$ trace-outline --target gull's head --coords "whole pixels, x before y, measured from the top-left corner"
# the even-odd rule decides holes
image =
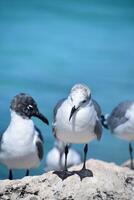
[[[75,112],[76,111],[81,107],[86,106],[84,105],[88,104],[91,99],[91,93],[90,89],[85,85],[83,84],[77,84],[73,86],[70,93],[69,97],[72,105],[72,108],[69,119],[70,120]]]
[[[46,117],[41,113],[40,112],[37,105],[36,101],[29,95],[24,93],[19,93],[21,94],[16,95],[11,102],[10,109],[17,113],[19,115],[23,118],[26,119],[24,118],[29,118],[29,119],[34,116],[35,117],[39,118],[41,120],[48,125],[49,123]]]

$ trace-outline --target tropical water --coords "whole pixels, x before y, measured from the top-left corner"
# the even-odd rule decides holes
[[[38,1],[34,0],[27,1],[7,0],[0,0],[0,133],[4,132],[10,121],[10,114],[9,110],[10,102],[13,96],[21,92],[25,92],[31,94],[36,100],[40,109],[48,118],[52,124],[52,110],[58,100],[67,96],[71,88],[74,84],[79,82],[87,84],[91,88],[93,98],[97,100],[101,106],[104,113],[109,113],[116,104],[123,100],[130,99],[134,99],[134,0],[89,0],[54,0],[56,1],[42,0]],[[102,138],[100,142],[94,141],[89,144],[88,158],[93,158],[121,164],[129,158],[128,147],[128,143],[122,140],[117,139],[108,131],[104,130]],[[51,129],[51,125],[47,128],[41,121],[34,119],[35,123],[42,131],[45,142],[45,155],[41,165],[39,168],[31,170],[31,175],[36,174],[40,174],[44,173],[45,157],[48,151],[52,148],[54,140]],[[4,166],[0,164],[0,179],[7,178],[8,171]],[[25,171],[21,170],[16,170],[13,175],[17,178],[23,177]],[[82,152],[82,145],[75,145],[75,148]]]

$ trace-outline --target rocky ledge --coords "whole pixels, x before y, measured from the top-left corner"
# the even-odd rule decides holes
[[[40,176],[26,177],[20,180],[16,180],[10,181],[8,180],[0,181],[0,200],[48,200],[80,200],[134,200],[134,171],[129,169],[126,167],[120,167],[112,163],[107,163],[102,161],[94,160],[88,160],[87,163],[87,167],[93,171],[94,176],[90,178],[86,178],[81,181],[77,175],[70,177],[63,181],[58,177],[50,172],[44,174]],[[80,166],[73,167],[73,170],[78,170],[82,166],[78,165]]]

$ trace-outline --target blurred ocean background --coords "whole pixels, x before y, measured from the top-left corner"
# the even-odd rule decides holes
[[[41,121],[34,119],[35,123],[42,131],[45,142],[45,155],[52,148],[54,139],[51,131],[52,115],[53,108],[59,99],[67,96],[72,86],[76,83],[82,82],[86,84],[91,88],[93,98],[97,100],[100,104],[104,113],[110,112],[114,106],[123,100],[130,99],[134,99],[134,0],[91,0],[57,0],[53,1],[47,0],[31,0],[27,1],[9,0],[0,0],[0,134],[6,129],[10,121],[10,115],[9,108],[11,99],[18,93],[23,92],[31,94],[38,103],[40,109],[48,118],[50,122],[50,127],[45,126]],[[129,159],[128,147],[128,143],[113,136],[108,131],[104,130],[102,138],[100,142],[94,141],[89,144],[88,158],[92,158],[99,159],[120,164]],[[39,168],[31,170],[31,175],[44,173],[45,160],[45,156]],[[8,171],[4,166],[0,164],[0,179],[7,178]],[[17,178],[23,177],[25,172],[22,170],[16,170],[13,175]],[[83,145],[75,145],[76,149],[83,153]]]

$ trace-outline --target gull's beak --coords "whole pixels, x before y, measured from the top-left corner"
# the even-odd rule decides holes
[[[69,120],[70,121],[74,113],[77,109],[74,107],[76,106],[74,106],[71,111],[70,115]]]
[[[33,116],[38,118],[48,125],[49,125],[49,121],[48,120],[43,114],[38,111],[36,111],[33,115]]]

